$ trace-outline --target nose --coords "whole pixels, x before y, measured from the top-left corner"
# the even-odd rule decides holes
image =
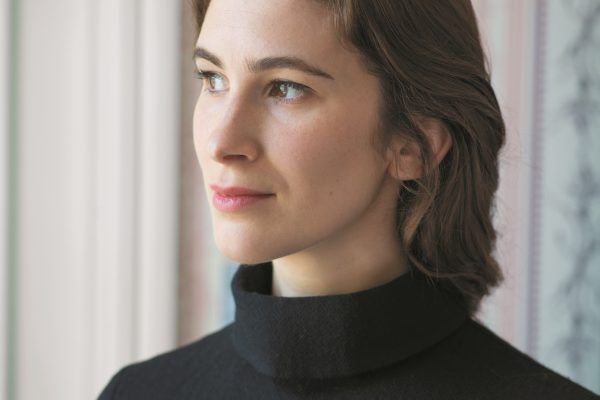
[[[259,118],[252,105],[240,99],[234,99],[223,104],[222,113],[217,112],[212,114],[214,117],[214,124],[209,134],[207,146],[208,151],[211,158],[219,163],[242,162],[249,162],[254,161],[259,157],[260,151],[260,145],[257,135],[259,127]]]

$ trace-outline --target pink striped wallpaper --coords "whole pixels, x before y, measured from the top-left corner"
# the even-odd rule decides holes
[[[513,0],[474,0],[474,4],[492,68],[493,83],[499,97],[508,128],[508,141],[503,153],[496,225],[500,235],[497,256],[504,268],[507,280],[486,302],[479,317],[494,330],[516,346],[548,366],[595,391],[600,392],[600,183],[600,124],[598,118],[600,94],[600,2],[593,0],[568,1],[564,0],[517,1]]]

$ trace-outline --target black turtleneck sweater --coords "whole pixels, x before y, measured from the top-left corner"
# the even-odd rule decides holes
[[[408,399],[412,400],[459,399],[545,399],[600,399],[592,393],[543,366],[516,349],[479,323],[469,317],[455,296],[440,289],[416,272],[409,272],[381,286],[349,294],[308,297],[276,297],[271,295],[272,263],[240,267],[233,278],[231,286],[236,306],[235,321],[219,331],[189,345],[124,368],[113,377],[100,396],[100,400],[217,399]]]

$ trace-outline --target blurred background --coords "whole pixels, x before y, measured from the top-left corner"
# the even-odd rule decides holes
[[[200,173],[193,150],[191,120],[199,83],[192,78],[193,22],[187,1],[131,0],[0,0],[0,343],[0,398],[10,400],[93,399],[119,368],[195,340],[228,324],[234,316],[229,282],[237,266],[222,258],[215,249]],[[508,141],[502,157],[496,224],[500,234],[497,253],[507,281],[486,300],[478,317],[510,343],[556,371],[600,394],[600,39],[600,0],[474,0],[497,94],[508,125]]]

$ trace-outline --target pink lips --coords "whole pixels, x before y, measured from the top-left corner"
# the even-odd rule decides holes
[[[274,194],[261,192],[250,189],[239,187],[221,187],[214,185],[210,185],[210,187],[214,192],[212,202],[214,207],[219,210],[225,212],[231,212],[240,210],[261,201],[274,196]]]

